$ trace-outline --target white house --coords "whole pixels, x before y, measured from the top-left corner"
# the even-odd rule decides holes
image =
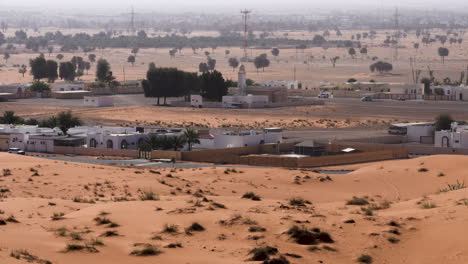
[[[434,140],[435,142],[435,147],[459,148],[468,148],[468,126],[460,126],[455,121],[452,125],[451,130],[436,131]]]
[[[214,147],[218,149],[219,148],[231,148],[248,146],[252,146],[264,144],[280,143],[282,142],[283,134],[282,129],[278,128],[271,128],[269,129],[264,129],[264,131],[253,131],[255,130],[244,132],[232,132],[220,134],[214,136]]]
[[[267,87],[285,87],[288,89],[299,89],[299,81],[287,80],[268,80],[270,81],[265,81],[260,83],[260,86]]]
[[[435,127],[433,123],[413,123],[408,126],[407,127],[407,141],[410,142],[421,142],[423,141],[423,137],[432,137],[434,134],[434,129]]]
[[[108,131],[101,133],[94,133],[88,134],[87,139],[87,146],[90,148],[98,148],[119,149],[137,149],[138,145],[143,141],[147,134],[137,133],[122,133],[124,134],[109,133]]]
[[[84,99],[84,106],[87,107],[109,107],[114,106],[114,102],[113,97],[109,96],[85,96]]]

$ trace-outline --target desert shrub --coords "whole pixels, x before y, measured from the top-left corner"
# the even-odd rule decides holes
[[[258,226],[252,226],[250,227],[249,227],[248,231],[251,232],[266,232],[266,228]]]
[[[392,220],[388,222],[387,225],[396,227],[400,227],[400,224],[397,222],[393,220]]]
[[[427,201],[423,202],[422,202],[420,206],[421,206],[422,209],[432,209],[437,207],[437,206],[434,202],[430,202]]]
[[[19,223],[19,222],[15,217],[14,215],[10,215],[9,217],[5,219],[7,222],[14,223]]]
[[[64,251],[68,252],[73,251],[80,251],[86,248],[84,247],[86,246],[79,244],[73,243],[69,243],[68,245],[67,243],[66,250]]]
[[[196,222],[195,222],[190,225],[190,226],[186,228],[186,233],[196,232],[200,232],[205,231],[205,228],[203,226]]]
[[[321,243],[321,242],[326,243],[334,243],[334,241],[331,237],[327,232],[323,232],[319,229],[318,228],[311,230],[309,230],[304,227],[293,226],[286,232],[296,243],[304,245],[315,245]]]
[[[222,204],[216,202],[212,202],[211,205],[217,208],[224,209],[226,209],[226,206]]]
[[[11,176],[12,174],[10,169],[6,168],[4,169],[3,170],[3,176]]]
[[[306,204],[311,204],[311,202],[300,197],[294,197],[296,198],[292,198],[289,200],[289,204],[292,206],[300,206],[302,207],[308,205]]]
[[[63,237],[67,235],[68,231],[69,230],[65,227],[62,227],[57,229],[56,228],[55,233],[58,237],[59,236]]]
[[[324,245],[322,248],[325,250],[333,252],[334,252],[338,251],[334,248],[327,245]]]
[[[426,168],[420,168],[419,167],[418,172],[428,172],[428,169]]]
[[[178,226],[173,224],[169,225],[170,224],[165,224],[163,228],[163,233],[178,233]]]
[[[56,221],[64,219],[64,215],[66,215],[62,212],[58,213],[53,213],[52,217],[51,215],[51,220],[54,221]]]
[[[279,249],[268,246],[264,246],[266,247],[261,247],[252,249],[248,254],[253,256],[248,260],[255,261],[263,261],[269,259],[270,256],[275,255],[278,253],[278,250]]]
[[[42,259],[34,255],[33,255],[26,250],[22,249],[24,250],[15,250],[11,251],[10,256],[16,259],[21,260],[21,259],[26,260],[26,261],[31,263],[46,264],[52,264],[52,262],[48,260]]]
[[[283,256],[278,256],[280,257],[264,260],[262,264],[290,264],[290,262]]]
[[[111,220],[105,217],[97,217],[93,219],[96,223],[97,225],[101,225],[110,224],[113,222]]]
[[[365,254],[363,254],[357,258],[357,262],[362,263],[369,264],[373,262],[373,258],[369,255]]]
[[[348,200],[346,204],[349,205],[368,205],[369,203],[367,199],[363,197],[364,198],[356,197],[358,196],[353,196],[353,198],[349,200]]]
[[[81,241],[82,239],[81,235],[80,234],[76,232],[72,232],[71,234],[70,232],[70,238],[73,240],[77,241]]]
[[[131,252],[131,255],[140,256],[155,256],[161,254],[162,252],[153,245],[147,244],[141,249],[136,249]]]
[[[394,237],[388,237],[387,239],[390,243],[395,244],[399,242],[400,240],[398,238]]]
[[[149,191],[145,191],[139,196],[140,200],[144,201],[151,200],[159,200],[159,196],[154,193],[155,192]]]
[[[260,201],[261,199],[261,197],[252,192],[248,192],[246,193],[241,197],[244,199],[250,199],[254,201]]]
[[[457,180],[458,181],[454,184],[447,184],[447,187],[439,190],[439,192],[446,192],[458,190],[467,188],[464,182],[460,182]]]
[[[118,231],[114,230],[110,230],[106,231],[99,236],[101,237],[108,237],[119,236]]]
[[[179,242],[174,242],[176,243],[171,243],[165,246],[165,248],[181,248],[183,247],[181,243]]]

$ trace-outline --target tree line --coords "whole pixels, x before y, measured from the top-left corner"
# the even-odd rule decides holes
[[[183,96],[188,98],[190,94],[201,94],[204,98],[215,101],[221,101],[222,97],[227,94],[228,87],[233,85],[232,81],[224,79],[222,74],[215,70],[204,72],[200,74],[182,71],[175,68],[157,68],[152,65],[147,72],[147,77],[142,83],[144,91],[145,97],[152,97],[157,98],[157,104],[160,105],[160,99],[163,98],[163,104],[166,104],[166,97],[179,97]]]

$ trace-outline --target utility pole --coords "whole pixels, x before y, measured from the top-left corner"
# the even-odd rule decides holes
[[[249,31],[248,24],[248,19],[249,15],[252,11],[246,9],[242,11],[241,10],[242,17],[243,15],[244,27],[244,48],[243,46],[244,51],[244,55],[243,59],[244,61],[248,61],[248,50],[247,52],[248,44],[248,29]]]

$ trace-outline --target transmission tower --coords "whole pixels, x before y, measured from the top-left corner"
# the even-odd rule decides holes
[[[394,60],[398,60],[398,49],[401,35],[399,21],[399,15],[398,8],[395,8],[395,12],[394,17],[395,26],[394,31],[395,29],[394,38]]]
[[[244,27],[244,48],[243,46],[244,51],[244,55],[243,59],[246,61],[248,61],[248,50],[247,52],[248,46],[248,29],[249,31],[248,24],[248,19],[249,15],[252,11],[246,9],[246,10],[241,11],[242,17],[243,15]]]

